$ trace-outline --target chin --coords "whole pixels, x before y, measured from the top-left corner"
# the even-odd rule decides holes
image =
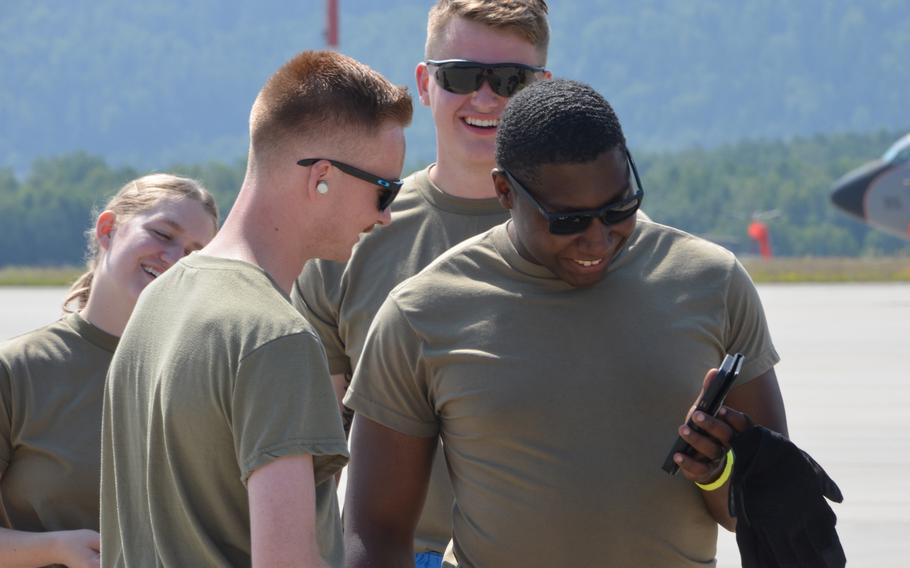
[[[575,288],[585,288],[590,287],[599,282],[599,279],[595,280],[583,280],[573,277],[561,277],[562,280],[571,286]]]
[[[606,273],[606,266],[602,271],[583,275],[565,272],[563,271],[556,273],[559,278],[571,286],[578,288],[584,288],[593,286],[602,281]]]
[[[141,283],[128,289],[124,291],[125,300],[129,302],[134,306],[142,293],[154,280],[151,282],[145,283]]]
[[[347,248],[343,250],[332,251],[332,253],[324,258],[327,260],[343,263],[347,262],[350,258],[352,254],[352,248]]]

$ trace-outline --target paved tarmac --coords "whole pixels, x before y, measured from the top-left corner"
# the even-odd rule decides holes
[[[817,460],[837,482],[845,495],[845,503],[833,507],[839,519],[838,530],[851,566],[882,568],[905,568],[910,560],[910,491],[905,480],[910,479],[910,367],[904,357],[910,346],[910,284],[861,284],[815,285],[759,285],[776,348],[783,359],[776,368],[786,404],[791,438]],[[0,288],[0,341],[58,318],[59,306],[65,291],[58,288]],[[718,547],[718,568],[730,568],[740,565],[734,536],[721,530]]]

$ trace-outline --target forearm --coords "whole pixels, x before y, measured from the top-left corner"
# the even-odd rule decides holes
[[[736,525],[736,519],[730,516],[728,505],[730,481],[714,491],[707,491],[701,490],[702,497],[708,510],[717,523],[730,532],[734,532]]]
[[[403,500],[387,500],[385,505],[370,511],[367,515],[363,514],[363,500],[358,499],[358,489],[349,483],[349,492],[347,496],[344,533],[345,557],[345,566],[351,568],[397,568],[414,566],[414,532],[423,501],[422,499],[412,508]],[[347,511],[347,505],[352,506]]]
[[[788,437],[788,429],[784,404],[775,372],[772,368],[749,382],[732,389],[725,403],[730,408],[742,412],[745,416],[728,416],[724,413],[726,409],[722,410],[720,415],[728,422],[733,421],[734,430],[741,432],[753,424],[759,424]],[[724,486],[713,492],[702,492],[707,506],[718,523],[731,531],[735,530],[736,520],[728,514],[729,480]]]
[[[0,528],[0,568],[32,568],[59,563],[63,560],[57,547],[57,532],[29,532]]]

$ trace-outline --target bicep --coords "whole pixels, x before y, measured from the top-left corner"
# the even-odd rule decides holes
[[[437,442],[437,437],[424,438],[405,435],[356,413],[351,436],[351,453],[353,457],[349,467],[345,506],[345,535],[366,542],[377,542],[411,550],[414,530],[422,510]]]
[[[258,566],[292,565],[304,558],[316,563],[320,562],[315,529],[316,508],[315,485],[312,456],[306,454],[281,457],[255,470],[250,476],[247,487],[250,513],[252,564]]]
[[[786,416],[784,405],[776,374],[773,367],[762,374],[743,384],[735,386],[730,392],[725,401],[726,405],[747,414],[755,423],[788,436]]]

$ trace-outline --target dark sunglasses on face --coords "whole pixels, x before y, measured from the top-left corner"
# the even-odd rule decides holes
[[[310,166],[319,161],[325,160],[343,172],[347,174],[380,187],[378,206],[379,211],[383,211],[389,207],[396,197],[404,182],[399,179],[386,179],[364,171],[348,164],[335,160],[324,158],[308,158],[299,160],[297,164],[301,166]]]
[[[562,212],[555,213],[547,211],[531,193],[509,172],[504,169],[499,169],[506,177],[511,187],[519,191],[532,201],[544,217],[548,220],[550,233],[556,235],[568,235],[580,233],[586,230],[595,218],[600,220],[603,224],[608,225],[620,223],[635,214],[640,207],[643,197],[643,191],[637,170],[630,154],[626,151],[628,162],[635,181],[635,190],[632,195],[609,203],[599,209]]]
[[[434,76],[437,82],[444,90],[457,94],[469,94],[480,90],[484,81],[488,83],[493,92],[500,96],[510,97],[537,79],[536,73],[544,72],[546,68],[516,63],[484,63],[467,60],[452,59],[448,60],[427,60],[425,64],[435,67]]]

